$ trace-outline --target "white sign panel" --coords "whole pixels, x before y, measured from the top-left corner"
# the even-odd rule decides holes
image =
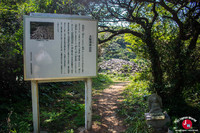
[[[79,16],[71,16],[66,17],[65,15],[53,15],[53,17],[45,16],[39,16],[24,16],[24,70],[25,80],[38,80],[59,79],[82,78],[96,76],[97,72],[97,21],[84,17],[79,18]]]

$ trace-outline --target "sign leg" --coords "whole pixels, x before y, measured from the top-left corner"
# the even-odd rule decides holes
[[[89,78],[87,80],[86,78],[85,85],[85,126],[86,130],[90,130],[92,127],[92,80],[93,79]]]
[[[38,87],[38,81],[31,81],[32,97],[32,105],[33,119],[34,133],[39,133],[40,131],[40,122],[39,107],[39,102]]]

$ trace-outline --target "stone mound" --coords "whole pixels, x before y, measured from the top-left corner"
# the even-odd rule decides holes
[[[140,71],[140,70],[137,64],[133,62],[128,61],[121,59],[109,59],[111,60],[101,62],[100,64],[99,62],[99,72],[117,73],[121,74],[124,73],[134,73]]]

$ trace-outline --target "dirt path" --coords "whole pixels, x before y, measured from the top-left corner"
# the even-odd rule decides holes
[[[93,121],[92,130],[87,132],[88,133],[117,133],[124,132],[126,128],[123,124],[123,122],[118,116],[117,118],[116,109],[118,108],[119,102],[123,100],[121,94],[123,91],[126,85],[128,85],[128,82],[117,82],[113,85],[112,85],[108,88],[103,90],[103,91],[101,94],[93,96],[93,117],[98,117],[93,119],[97,119]]]

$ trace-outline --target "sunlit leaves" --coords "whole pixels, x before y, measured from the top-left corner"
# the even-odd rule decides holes
[[[146,101],[144,100],[145,96],[147,96],[151,94],[151,93],[148,92],[149,82],[141,79],[142,75],[140,74],[136,75],[138,76],[133,77],[133,79],[129,86],[127,87],[126,88],[123,94],[124,94],[124,100],[121,104],[121,107],[119,111],[120,115],[123,115],[121,116],[125,117],[125,122],[128,123],[129,126],[128,127],[127,132],[134,133],[140,132],[143,133],[148,133],[148,128],[145,122],[144,113],[148,112],[148,106]]]
[[[136,55],[144,58],[148,58],[147,48],[146,44],[142,41],[142,39],[137,37],[130,34],[125,34],[124,38],[126,43],[127,41],[129,44],[128,46],[127,44],[127,49],[131,52],[137,53],[136,54]]]
[[[19,15],[24,15],[30,12],[36,12],[38,10],[38,6],[35,2],[31,1],[28,3],[24,2],[26,3],[17,3],[17,4]]]

